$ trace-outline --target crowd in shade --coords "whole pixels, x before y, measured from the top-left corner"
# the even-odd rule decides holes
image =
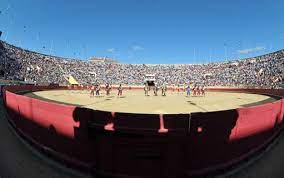
[[[193,83],[208,86],[248,87],[263,88],[278,88],[283,86],[284,78],[284,50],[279,51],[265,55],[256,57],[239,60],[232,60],[225,62],[218,62],[203,64],[126,64],[103,61],[82,60],[70,59],[46,55],[22,49],[14,46],[0,40],[0,72],[1,78],[9,80],[18,80],[40,84],[47,84],[52,83],[67,84],[67,80],[63,76],[73,76],[80,84],[87,85],[93,85],[98,83],[103,84],[108,83],[113,84],[136,85],[143,85],[145,74],[155,74],[157,84],[161,85],[165,83],[169,85],[174,85]]]

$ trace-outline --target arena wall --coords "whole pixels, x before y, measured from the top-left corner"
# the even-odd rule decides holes
[[[67,89],[66,87],[46,86],[9,86],[4,88],[4,101],[6,108],[9,122],[22,137],[41,151],[66,165],[97,174],[118,177],[189,177],[201,175],[229,168],[260,152],[280,133],[283,124],[284,106],[284,99],[280,99],[272,103],[264,104],[257,106],[224,111],[181,114],[142,114],[114,113],[54,103],[28,97],[18,94],[22,92],[56,89]],[[284,90],[254,89],[227,89],[215,88],[207,90],[225,92],[244,92],[276,95],[280,98],[284,95]]]

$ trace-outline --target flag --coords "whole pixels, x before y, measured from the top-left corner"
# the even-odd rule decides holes
[[[78,85],[79,84],[75,79],[74,77],[70,75],[68,79],[68,82],[72,85]]]

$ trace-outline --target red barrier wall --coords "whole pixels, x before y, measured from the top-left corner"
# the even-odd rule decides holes
[[[66,89],[66,87],[47,86],[9,86],[4,89],[6,107],[9,120],[19,134],[25,139],[35,146],[56,159],[71,166],[104,175],[152,177],[189,177],[227,168],[251,156],[266,146],[279,132],[283,125],[284,105],[284,99],[270,103],[257,106],[232,110],[214,112],[183,114],[143,114],[113,113],[48,102],[16,94],[17,92],[34,91],[54,89]],[[215,89],[209,89],[210,91],[261,93],[284,96],[283,90],[237,89]]]
[[[284,114],[284,99],[280,100],[282,101],[281,104],[281,110],[278,117],[278,123],[279,125],[283,124]]]
[[[62,159],[63,162],[67,161],[71,164],[84,169],[89,169],[94,164],[92,156],[93,147],[91,147],[92,143],[87,138],[87,129],[81,129],[86,127],[87,120],[82,121],[74,120],[74,115],[75,106],[67,106],[59,104],[47,102],[12,93],[6,90],[6,104],[7,112],[12,123],[22,135],[38,146],[49,150],[52,154],[56,154],[58,159]]]
[[[243,138],[262,132],[273,129],[276,125],[277,124],[278,116],[281,111],[281,100],[275,102],[253,107],[247,108],[240,108],[236,110],[238,114],[238,119],[236,125],[236,126],[232,131],[232,133],[230,137],[231,140]]]

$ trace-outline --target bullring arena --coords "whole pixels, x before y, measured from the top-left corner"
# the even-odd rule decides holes
[[[248,175],[252,177],[281,177],[283,170],[281,162],[283,143],[277,139],[283,138],[284,94],[279,75],[283,75],[283,65],[284,51],[280,51],[251,59],[244,59],[236,62],[195,65],[137,65],[105,63],[106,62],[95,63],[64,59],[32,52],[1,42],[2,57],[5,62],[4,79],[13,79],[11,83],[5,83],[2,89],[3,101],[1,125],[1,133],[4,144],[0,147],[3,160],[8,163],[1,165],[14,175],[22,173],[28,174],[28,170],[32,171],[33,178],[46,173],[45,177],[134,177],[174,178],[201,177],[244,177]],[[174,91],[169,85],[166,96],[161,96],[160,90],[157,97],[150,91],[149,96],[144,96],[143,86],[136,86],[138,81],[143,81],[143,74],[158,71],[165,76],[176,71],[190,74],[195,82],[206,85],[205,96],[186,96],[185,91]],[[106,83],[110,77],[114,85],[110,95],[106,96],[102,85],[101,96],[90,96],[91,83]],[[67,85],[64,77],[70,68],[74,69],[73,74],[81,85]],[[95,68],[98,73],[96,80],[90,74],[81,72],[86,68]],[[188,77],[181,75],[170,79],[166,82],[174,83],[178,77],[182,84]],[[122,83],[123,95],[117,96],[117,85]],[[68,172],[79,171],[81,175],[69,176]],[[265,64],[268,69],[266,75],[262,75],[262,68]],[[158,75],[156,83],[162,83],[163,75]],[[208,71],[213,75],[209,78],[203,77]],[[24,76],[27,81],[14,82]],[[251,68],[256,68],[259,72],[251,72]],[[53,162],[52,166],[46,166],[47,162]],[[225,81],[223,76],[232,75]],[[41,159],[33,158],[38,154]],[[130,73],[132,77],[123,77]],[[9,171],[15,167],[18,171]],[[11,136],[11,132],[15,133],[15,137]],[[278,150],[276,155],[272,150]],[[271,153],[271,157],[264,156]],[[12,177],[7,173],[5,177]],[[66,169],[65,173],[59,173]],[[25,143],[20,144],[17,140]],[[249,166],[245,167],[250,162]]]
[[[110,95],[106,96],[104,91],[98,96],[90,97],[89,90],[58,90],[34,92],[25,94],[27,96],[53,102],[69,104],[75,105],[92,109],[96,109],[104,111],[116,112],[133,113],[156,114],[174,114],[183,113],[202,112],[217,111],[240,108],[259,105],[275,101],[276,99],[269,96],[257,94],[238,93],[230,92],[206,92],[206,96],[196,96],[186,97],[186,92],[168,91],[167,96],[161,96],[161,94],[157,96],[151,95],[145,96],[141,86],[141,89],[131,90],[124,90],[122,97],[117,97],[116,90]]]

